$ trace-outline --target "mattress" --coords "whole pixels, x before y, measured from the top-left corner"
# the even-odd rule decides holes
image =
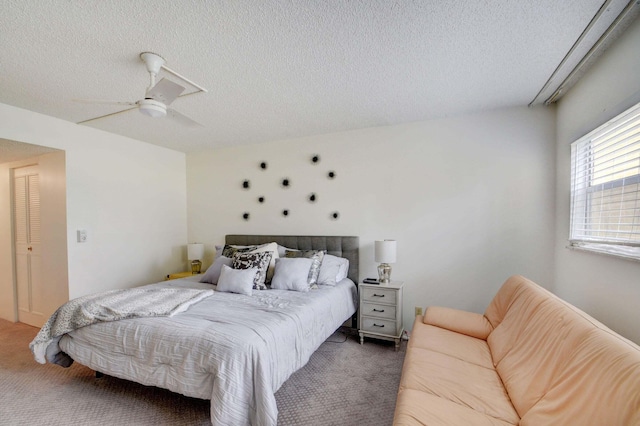
[[[64,336],[59,343],[62,350],[78,362],[100,372],[146,385],[158,386],[187,396],[211,400],[211,422],[215,425],[277,425],[277,412],[274,394],[292,373],[305,365],[314,351],[339,327],[355,313],[357,305],[357,288],[348,277],[334,286],[323,286],[308,292],[277,290],[254,291],[251,296],[219,292],[192,306],[187,311],[170,317],[129,319],[115,322],[94,324],[74,331]],[[199,276],[151,284],[159,287],[216,288],[197,281]]]

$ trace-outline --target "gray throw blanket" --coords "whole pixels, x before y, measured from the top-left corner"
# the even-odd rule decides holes
[[[61,350],[58,343],[63,335],[79,328],[96,323],[143,317],[170,316],[186,310],[193,304],[205,298],[214,294],[214,290],[205,290],[174,288],[156,288],[143,287],[131,289],[115,290],[80,297],[67,302],[54,313],[29,345],[32,352],[37,362],[44,364],[48,361],[68,368],[74,361]]]

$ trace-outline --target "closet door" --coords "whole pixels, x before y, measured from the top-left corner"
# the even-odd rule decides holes
[[[38,166],[30,166],[14,169],[14,220],[16,272],[18,311],[18,321],[39,327],[45,323],[44,313],[43,278],[41,272],[41,263],[40,200]]]

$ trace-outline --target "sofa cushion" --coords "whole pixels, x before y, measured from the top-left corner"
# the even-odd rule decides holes
[[[640,347],[620,336],[588,317],[594,327],[583,339],[568,358],[559,374],[552,378],[549,388],[538,402],[524,415],[520,424],[524,426],[531,426],[545,424],[640,425]]]
[[[417,317],[411,333],[411,338],[409,341],[409,346],[419,348],[427,349],[438,352],[487,368],[494,369],[493,363],[490,351],[486,341],[481,339],[474,338],[463,334],[457,333],[435,326],[424,324],[422,317]]]
[[[493,329],[492,325],[484,315],[445,307],[439,307],[435,306],[427,308],[423,321],[426,324],[433,325],[480,339],[486,339]]]
[[[493,366],[486,341],[433,326],[424,324],[422,317],[418,316],[415,321],[407,349],[399,388],[401,392],[410,389],[435,396],[502,421],[514,424],[520,419],[513,407],[498,375]]]
[[[412,348],[405,358],[400,385],[400,389],[412,389],[440,397],[444,399],[467,407],[484,414],[509,423],[518,423],[519,417],[514,409],[497,373],[494,369],[485,368],[442,353],[420,348]]]
[[[548,390],[553,379],[563,371],[570,355],[576,348],[591,329],[591,325],[581,320],[580,316],[564,302],[546,290],[527,280],[518,277],[507,281],[505,285],[511,296],[510,306],[505,316],[488,339],[496,367],[519,415],[524,416],[534,404],[538,402]],[[517,288],[512,291],[511,287]]]
[[[501,420],[482,413],[463,405],[432,395],[413,389],[404,389],[399,392],[396,406],[396,410],[393,424],[399,426],[438,425],[463,425],[486,426],[508,426],[518,423],[512,423]]]

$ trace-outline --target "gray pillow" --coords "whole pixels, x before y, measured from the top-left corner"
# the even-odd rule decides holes
[[[310,288],[308,281],[308,276],[313,260],[309,258],[278,258],[276,261],[275,272],[271,284],[272,289],[288,290],[308,292]]]
[[[219,279],[222,267],[224,265],[231,267],[232,263],[232,259],[224,256],[217,256],[213,264],[208,268],[203,276],[200,280],[201,283],[206,283],[217,284]]]
[[[233,269],[226,265],[222,265],[220,276],[217,286],[217,290],[221,292],[229,292],[242,294],[251,296],[257,270],[256,268],[240,269]]]

